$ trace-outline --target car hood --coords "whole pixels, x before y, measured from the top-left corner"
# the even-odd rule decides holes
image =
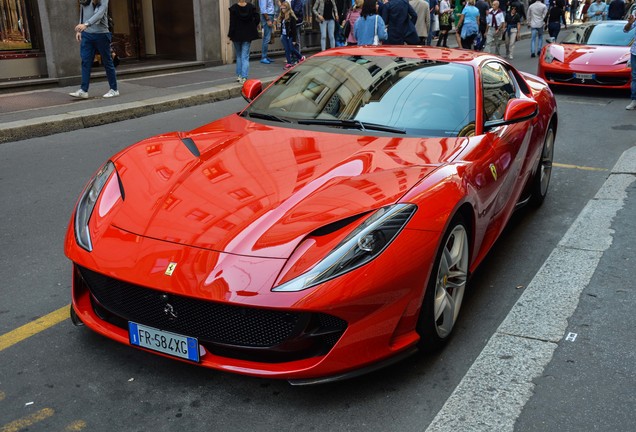
[[[609,66],[624,62],[628,59],[629,51],[629,47],[625,46],[598,46],[576,45],[565,44],[567,45],[555,45],[553,49],[552,54],[558,59],[566,63],[573,65],[588,65]]]
[[[175,133],[158,136],[134,145],[114,159],[124,192],[124,199],[111,222],[114,226],[141,236],[217,251],[257,257],[287,258],[302,238],[319,227],[396,202],[410,189],[440,165],[455,157],[466,140],[462,138],[427,139],[366,136],[346,133],[326,133],[293,128],[274,127],[249,121],[237,115],[233,115],[186,134]],[[191,139],[199,151],[199,156],[185,145]]]

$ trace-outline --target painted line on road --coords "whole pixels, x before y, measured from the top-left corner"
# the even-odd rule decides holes
[[[23,418],[19,419],[0,427],[0,432],[17,432],[25,429],[37,423],[50,417],[54,414],[54,410],[50,408],[45,408],[43,409]]]
[[[7,333],[0,335],[0,352],[7,348],[47,329],[69,318],[69,311],[70,305],[67,305],[59,309]]]
[[[593,199],[589,201],[543,265],[426,430],[428,432],[454,432],[458,431],[485,432],[497,431],[502,432],[514,431],[515,422],[533,393],[534,385],[533,380],[541,375],[551,360],[558,345],[564,339],[569,319],[577,308],[582,291],[590,282],[604,252],[611,246],[614,232],[610,225],[616,214],[624,205],[628,187],[636,181],[636,146],[623,153],[606,181]]]
[[[607,171],[607,169],[603,168],[589,167],[576,165],[557,163],[553,163],[553,167],[568,168],[581,170],[594,171]]]
[[[87,425],[86,421],[81,420],[77,420],[66,426],[65,431],[68,432],[75,432],[83,430]]]

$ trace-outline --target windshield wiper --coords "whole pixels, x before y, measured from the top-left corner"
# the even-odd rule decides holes
[[[365,122],[353,119],[343,120],[345,119],[303,119],[298,121],[299,124],[310,125],[319,125],[332,126],[357,129],[365,131],[366,130],[373,130],[393,133],[404,134],[407,132],[404,129],[390,126],[373,123]]]
[[[255,112],[248,112],[247,114],[249,117],[256,118],[273,121],[287,123],[291,123],[291,120],[288,119],[284,117],[280,117],[272,114]]]

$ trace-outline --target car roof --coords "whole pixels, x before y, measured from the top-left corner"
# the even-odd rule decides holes
[[[314,56],[349,56],[354,55],[417,58],[428,60],[463,63],[481,63],[485,57],[493,58],[493,56],[487,53],[470,50],[438,47],[405,45],[390,45],[370,46],[349,46],[330,49],[317,54]]]

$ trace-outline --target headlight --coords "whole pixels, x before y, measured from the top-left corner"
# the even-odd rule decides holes
[[[369,262],[378,256],[394,239],[403,228],[417,209],[414,204],[399,204],[383,208],[375,212],[350,234],[323,259],[307,272],[273,289],[277,292],[290,292],[303,290],[332,279],[357,268]]]
[[[545,52],[544,59],[545,62],[549,64],[554,60],[554,56],[553,56],[549,47],[548,47]]]
[[[96,203],[106,182],[110,176],[115,170],[114,164],[109,160],[95,175],[86,187],[79,201],[76,209],[74,222],[75,228],[75,237],[77,242],[80,246],[88,251],[92,251],[92,245],[88,225],[91,216]]]

